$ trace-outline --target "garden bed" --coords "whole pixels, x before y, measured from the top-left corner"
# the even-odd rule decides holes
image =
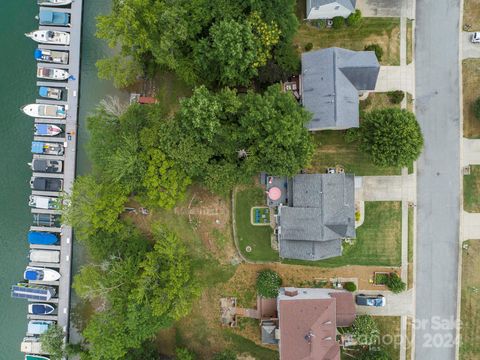
[[[387,272],[375,272],[374,275],[374,285],[377,286],[385,286],[387,282],[389,275],[389,273]]]
[[[254,226],[270,226],[270,209],[267,207],[262,207],[256,206],[251,208],[251,224]]]

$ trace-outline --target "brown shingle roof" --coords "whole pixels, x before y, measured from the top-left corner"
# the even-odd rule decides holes
[[[336,299],[336,317],[337,327],[348,327],[352,325],[356,317],[354,301],[352,293],[348,292],[334,292],[329,294],[332,298]]]

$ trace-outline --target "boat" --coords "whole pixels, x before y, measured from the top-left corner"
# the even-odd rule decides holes
[[[53,305],[41,303],[33,303],[28,305],[28,311],[30,314],[39,315],[47,315],[51,314],[55,311],[55,307]]]
[[[48,263],[59,263],[60,259],[60,251],[52,250],[40,250],[34,249],[36,250],[30,250],[29,258],[31,262]]]
[[[39,24],[43,26],[69,26],[70,24],[70,14],[65,12],[59,12],[48,10],[40,10],[38,18],[39,20]]]
[[[57,271],[50,269],[46,268],[34,267],[27,267],[24,273],[24,279],[30,281],[57,281],[62,276]]]
[[[39,355],[38,355],[26,354],[24,360],[51,360],[49,359],[51,358]]]
[[[70,33],[61,31],[45,30],[36,30],[24,35],[35,41],[40,43],[60,45],[70,45]]]
[[[40,87],[38,92],[39,96],[50,99],[59,100],[62,98],[62,93],[63,93],[62,89],[50,87]]]
[[[71,4],[74,1],[72,0],[37,0],[37,4],[41,6],[63,6]]]
[[[48,178],[36,177],[32,177],[30,181],[31,188],[34,190],[46,191],[50,191],[57,192],[62,190],[63,186],[63,180],[56,178]]]
[[[66,107],[61,105],[39,104],[34,104],[29,104],[22,107],[21,109],[26,115],[37,118],[66,119]]]
[[[19,283],[12,286],[11,291],[11,298],[21,298],[30,300],[45,301],[49,301],[57,293],[54,287],[42,285],[23,283]]]
[[[58,238],[55,234],[51,233],[43,232],[30,231],[28,234],[28,240],[29,244],[34,245],[53,245],[57,243],[58,242]]]
[[[55,323],[54,321],[40,320],[30,320],[28,324],[27,335],[29,336],[33,336],[40,335],[46,332],[50,326],[54,325]]]
[[[33,225],[35,226],[50,227],[56,227],[60,226],[60,224],[61,220],[59,216],[51,214],[45,214],[33,213]]]
[[[60,156],[64,154],[64,148],[63,144],[59,143],[50,143],[38,141],[33,141],[32,143],[31,152],[35,154],[60,155],[58,156]]]
[[[46,353],[42,348],[42,343],[39,339],[38,337],[24,337],[22,342],[21,345],[21,352],[29,354],[46,354]]]
[[[28,164],[34,172],[51,173],[61,173],[63,170],[63,161],[56,160],[40,159],[36,159],[34,158],[31,163]]]
[[[29,206],[32,207],[40,209],[44,209],[59,210],[61,206],[60,207],[61,202],[58,198],[48,197],[44,196],[30,195],[29,202]]]
[[[39,48],[34,50],[34,58],[38,61],[52,63],[64,64],[68,64],[69,54],[68,52],[64,51],[58,51],[46,49],[39,49]]]
[[[34,135],[41,136],[54,136],[58,135],[62,132],[62,128],[56,125],[48,124],[36,124],[34,125],[35,129]]]
[[[37,77],[42,79],[57,80],[67,80],[70,76],[70,75],[67,71],[62,69],[50,68],[39,66],[37,68]]]

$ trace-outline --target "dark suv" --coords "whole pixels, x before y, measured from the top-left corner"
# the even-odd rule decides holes
[[[356,305],[367,306],[382,307],[386,305],[386,300],[384,296],[380,294],[378,295],[370,295],[360,294],[356,296]]]

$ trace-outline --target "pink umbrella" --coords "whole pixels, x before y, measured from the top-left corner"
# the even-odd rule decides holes
[[[269,189],[268,194],[269,198],[273,201],[276,201],[280,199],[281,195],[282,194],[280,189],[277,187],[273,187]]]

